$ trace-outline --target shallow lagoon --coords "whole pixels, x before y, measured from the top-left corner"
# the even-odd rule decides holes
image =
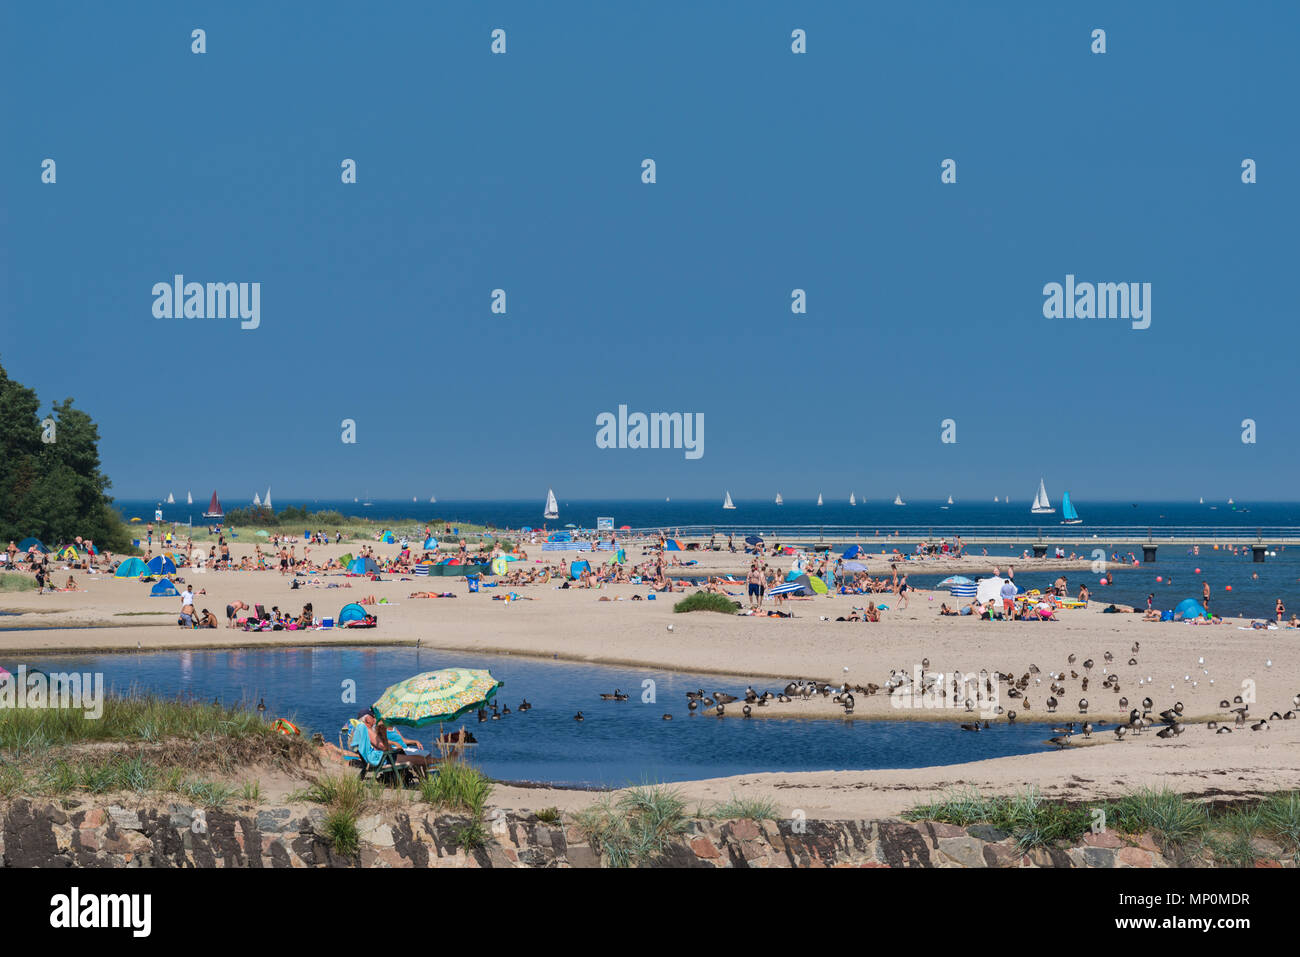
[[[22,656],[0,662],[12,671],[21,663],[48,672],[103,672],[106,687],[121,692],[136,690],[252,705],[265,698],[267,720],[283,715],[334,742],[345,719],[377,698],[388,685],[418,672],[454,666],[485,668],[505,683],[496,700],[515,712],[496,721],[479,722],[473,713],[460,719],[480,741],[471,758],[493,777],[503,780],[614,787],[653,781],[679,781],[765,771],[902,768],[956,763],[1047,750],[1051,724],[1021,722],[974,734],[946,721],[765,719],[726,719],[688,714],[685,691],[701,688],[741,695],[751,678],[692,675],[645,668],[600,666],[499,655],[476,656],[397,647],[369,648],[305,648],[212,650],[88,656]],[[605,702],[598,696],[617,687],[632,696],[627,702]],[[357,705],[343,702],[343,682],[355,681]],[[755,689],[779,691],[783,682],[752,678]],[[529,712],[516,712],[524,697],[535,706]],[[407,734],[425,740],[431,735],[427,728]],[[583,723],[572,719],[579,708],[586,714]],[[652,689],[654,701],[641,701]]]

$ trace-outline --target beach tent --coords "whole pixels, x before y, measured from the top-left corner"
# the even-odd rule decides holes
[[[520,529],[520,533],[528,533],[533,530],[530,526],[525,526]]]
[[[340,557],[338,561],[340,566],[346,569],[353,560],[353,555],[349,552]]]
[[[1206,610],[1199,602],[1192,598],[1187,598],[1180,602],[1174,609],[1175,617],[1180,617],[1183,619],[1188,619],[1206,616]]]
[[[425,539],[422,546],[424,550],[432,551],[436,551],[439,546],[437,539],[430,537]]]
[[[365,609],[361,605],[354,603],[348,603],[340,611],[336,621],[339,625],[354,621],[363,621],[367,616]]]
[[[380,539],[381,543],[390,544],[394,543],[395,541],[394,537],[391,531],[385,531]]]
[[[379,570],[377,563],[371,558],[367,557],[360,557],[352,560],[348,565],[347,570],[349,574],[362,574],[377,573]]]
[[[20,551],[25,552],[29,551],[33,546],[38,551],[44,553],[49,551],[38,538],[32,537],[27,537],[17,544]]]
[[[846,559],[856,558],[865,553],[861,546],[855,544],[848,547],[843,553],[842,557]]]
[[[981,603],[986,603],[991,601],[1000,602],[1002,585],[1009,580],[999,577],[988,577],[980,580],[976,587],[976,596]],[[1017,585],[1017,592],[1021,591]]]
[[[590,571],[590,565],[588,561],[584,560],[571,562],[570,569],[570,577],[576,580],[585,572]]]
[[[822,578],[815,575],[808,575],[807,578],[812,591],[816,594],[827,594],[829,590],[827,583]]]
[[[149,569],[141,559],[137,557],[131,557],[122,561],[115,573],[115,577],[120,578],[139,578],[149,573]]]
[[[76,561],[80,559],[80,556],[75,547],[70,545],[68,546],[58,553],[58,558],[71,561]]]
[[[175,597],[179,594],[171,581],[167,579],[163,579],[152,586],[150,594],[150,597]]]
[[[676,539],[667,539],[665,545],[665,551],[681,551],[685,549],[681,541]]]
[[[763,539],[756,535],[749,535],[744,540],[747,545],[759,545],[763,544]]]
[[[163,555],[159,555],[150,560],[146,566],[151,574],[156,575],[169,575],[176,574],[177,570],[176,566],[172,560]]]

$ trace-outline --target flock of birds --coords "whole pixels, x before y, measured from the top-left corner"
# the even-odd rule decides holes
[[[1043,703],[1047,714],[1057,714],[1062,708],[1062,698],[1071,697],[1066,682],[1079,682],[1080,696],[1075,704],[1082,719],[1053,728],[1049,742],[1059,748],[1069,747],[1076,733],[1086,740],[1109,723],[1086,718],[1093,705],[1086,696],[1092,683],[1100,676],[1097,690],[1117,695],[1116,710],[1128,709],[1128,718],[1113,728],[1116,740],[1123,741],[1128,734],[1140,735],[1158,726],[1156,738],[1175,739],[1185,731],[1183,701],[1157,712],[1151,695],[1144,696],[1139,707],[1131,707],[1128,696],[1122,694],[1120,674],[1112,669],[1116,656],[1108,651],[1102,655],[1101,676],[1092,674],[1098,663],[1091,657],[1079,662],[1076,654],[1069,654],[1066,668],[1045,673],[1034,663],[1021,675],[983,670],[978,674],[976,692],[986,701],[998,700],[1002,684],[1007,685],[1005,694],[1018,708],[994,706],[992,713],[1010,723],[1033,708],[1029,691],[1038,694],[1045,678],[1048,682]],[[719,690],[709,695],[702,689],[686,692],[687,713],[726,716],[728,707],[740,702],[739,713],[748,719],[760,707],[820,697],[840,707],[844,716],[853,716],[858,696],[904,693],[936,695],[940,700],[961,703],[969,714],[977,712],[977,702],[957,676],[929,671],[930,660],[923,658],[918,680],[905,670],[893,669],[883,684],[833,684],[823,681],[798,679],[787,683],[779,693],[747,687],[742,698]],[[1221,735],[1248,727],[1253,731],[1267,731],[1271,721],[1296,719],[1300,714],[1300,692],[1292,697],[1292,708],[1283,713],[1272,711],[1267,718],[1251,719],[1250,706],[1240,695],[1219,701],[1220,712],[1235,716],[1230,723],[1208,720],[1207,728]],[[960,731],[975,732],[991,729],[988,718],[961,723]],[[627,701],[630,697],[617,688],[611,693],[600,693],[602,701]],[[1134,641],[1126,664],[1137,667],[1140,642]],[[1145,688],[1153,678],[1137,678],[1138,688]],[[585,721],[584,711],[574,715],[574,721]],[[1185,679],[1194,688],[1198,683],[1188,674]],[[672,713],[663,713],[662,721],[673,720]]]

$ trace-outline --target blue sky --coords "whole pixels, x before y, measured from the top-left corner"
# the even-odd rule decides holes
[[[1291,498],[1300,429],[1289,394],[1296,367],[1297,57],[1300,5],[1187,3],[430,3],[400,2],[383,6],[247,4],[6,4],[0,15],[0,65],[9,95],[0,107],[0,364],[48,401],[71,395],[100,422],[103,460],[119,497],[152,497],[173,489],[282,489],[285,496],[537,497],[549,485],[566,497],[767,496],[772,488],[852,488],[874,497],[983,496],[1032,488],[1040,474],[1082,498]],[[261,327],[244,332],[235,320],[155,319],[151,287],[179,272],[189,280],[261,282]],[[1082,280],[1152,283],[1152,324],[1043,318],[1043,286],[1070,273]],[[597,449],[595,417],[618,409],[704,413],[705,452]],[[791,289],[807,290],[808,315],[790,313]],[[490,31],[507,30],[507,54],[490,54]],[[957,160],[958,183],[940,184],[940,162]],[[340,183],[342,159],[358,161],[358,183]],[[1258,184],[1240,183],[1244,157],[1258,162]],[[790,53],[792,29],[807,30],[808,53]],[[490,313],[492,289],[506,289],[507,315]],[[190,53],[192,29],[207,30],[207,54]],[[957,420],[957,444],[940,443],[942,419]],[[1090,32],[1106,29],[1107,53],[1090,53]],[[40,183],[44,158],[57,160],[57,184]],[[357,444],[340,442],[342,419],[357,421]],[[1241,443],[1242,419],[1257,421],[1258,443]],[[640,182],[645,157],[657,161],[657,183]]]

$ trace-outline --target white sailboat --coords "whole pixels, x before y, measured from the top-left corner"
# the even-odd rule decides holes
[[[943,510],[947,510],[953,503],[952,495],[949,495],[946,504],[939,507]]]
[[[1231,505],[1235,504],[1232,498],[1227,499],[1227,504]]]
[[[1054,513],[1055,509],[1051,506],[1045,488],[1045,481],[1040,477],[1040,485],[1031,508],[1031,513],[1038,514],[1045,514]]]
[[[996,504],[997,503],[999,502],[999,498],[996,494],[993,500]]]
[[[192,495],[190,491],[187,491],[187,504],[192,505],[193,503]]]
[[[901,494],[896,494],[893,504],[897,506],[902,506],[906,504],[901,498]]]
[[[272,509],[271,492],[271,487],[268,485],[267,491],[263,501],[263,506],[268,509]]]
[[[437,503],[436,496],[431,495],[429,502],[432,504]]]
[[[783,499],[782,494],[778,493],[776,494],[775,503],[778,507],[779,506],[783,505]]]
[[[1203,497],[1200,497],[1199,502],[1199,504],[1204,504],[1204,500]]]
[[[727,509],[735,509],[736,507],[732,500],[728,490],[725,495],[725,499],[722,508]]]
[[[552,490],[548,488],[548,493],[544,513],[544,518],[552,520],[559,518],[558,505]]]
[[[819,493],[817,504],[819,507],[823,505],[823,499],[821,493]]]
[[[850,506],[856,506],[856,500],[855,493],[851,493],[849,501]]]
[[[175,502],[173,494],[169,492],[169,494],[166,500],[166,504],[174,504]]]
[[[255,492],[253,503],[253,507],[261,507],[261,501],[259,495]]]
[[[954,504],[952,496],[950,494],[947,499],[947,505],[950,506]]]

